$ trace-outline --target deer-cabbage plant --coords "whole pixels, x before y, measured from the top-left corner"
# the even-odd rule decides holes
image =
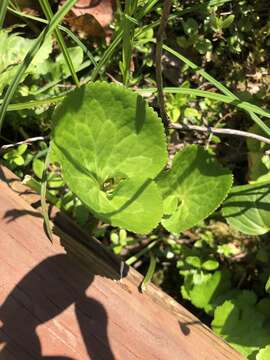
[[[232,176],[230,172],[219,165],[212,155],[201,147],[196,145],[189,145],[175,155],[172,166],[168,169],[168,158],[166,137],[162,121],[144,99],[133,91],[122,86],[97,81],[72,91],[55,110],[53,118],[54,123],[52,139],[53,152],[61,166],[64,180],[71,190],[88,207],[95,217],[113,225],[138,233],[148,233],[160,223],[169,231],[178,233],[196,224],[211,214],[225,199],[232,185]]]

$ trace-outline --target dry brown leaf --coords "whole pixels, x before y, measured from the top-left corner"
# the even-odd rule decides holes
[[[104,37],[106,34],[105,28],[110,24],[113,19],[113,0],[78,0],[67,16],[66,20],[71,27],[73,31],[75,30],[85,37],[91,36],[96,37]]]
[[[101,25],[98,23],[94,16],[93,16],[89,14],[83,14],[85,15],[76,16],[67,18],[66,20],[71,28],[72,31],[77,31],[80,35],[81,37],[86,38],[90,36],[95,37],[103,37],[105,36],[105,32]]]
[[[76,2],[76,4],[72,9],[72,11],[75,16],[79,16],[87,14],[94,16],[95,18],[98,22],[103,28],[108,26],[111,22],[113,18],[113,5],[112,0],[80,0]]]

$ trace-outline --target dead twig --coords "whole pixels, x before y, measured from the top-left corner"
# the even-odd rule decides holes
[[[47,139],[49,137],[37,136],[39,137],[35,137],[29,138],[25,140],[10,144],[7,144],[0,147],[0,152],[4,151],[10,148],[18,146],[24,144],[30,144],[34,142],[41,141],[43,141]]]
[[[203,132],[209,134],[217,134],[227,136],[235,136],[249,138],[262,142],[263,142],[270,145],[270,138],[267,138],[263,136],[248,132],[244,131],[227,128],[218,128],[201,126],[193,125],[188,125],[174,124],[170,123],[168,128],[174,129],[180,131],[194,131]]]

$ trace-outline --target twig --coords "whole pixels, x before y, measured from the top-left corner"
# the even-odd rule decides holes
[[[217,134],[227,136],[235,136],[249,138],[268,144],[270,144],[270,138],[267,138],[263,136],[248,132],[244,131],[226,128],[218,128],[201,126],[193,125],[188,125],[174,124],[170,123],[169,128],[181,131],[193,131],[204,132],[210,134]]]
[[[43,141],[47,139],[49,137],[37,136],[39,137],[35,137],[29,138],[25,140],[18,142],[10,144],[7,144],[0,147],[0,152],[19,145],[26,144],[30,144],[37,141]]]
[[[164,96],[163,89],[162,64],[162,49],[163,43],[165,36],[165,32],[167,23],[171,8],[172,0],[164,0],[163,10],[158,31],[157,30],[156,47],[156,52],[155,56],[156,64],[156,79],[158,94],[158,100],[160,108],[161,117],[165,127],[165,129],[168,129],[169,121],[166,111],[165,106]]]

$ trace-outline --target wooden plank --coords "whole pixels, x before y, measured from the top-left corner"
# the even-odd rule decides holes
[[[28,204],[39,201],[37,196],[26,189],[10,171],[1,167],[0,182],[0,331],[0,360],[9,360],[48,359],[53,360],[114,360],[157,360],[205,360],[243,359],[240,355],[214,334],[195,317],[171,298],[153,285],[149,286],[143,295],[137,289],[142,279],[141,275],[131,268],[125,268],[125,277],[119,280],[120,260],[108,252],[95,240],[83,233],[64,215],[54,210],[54,244],[50,243],[44,232],[42,219],[38,211]]]

